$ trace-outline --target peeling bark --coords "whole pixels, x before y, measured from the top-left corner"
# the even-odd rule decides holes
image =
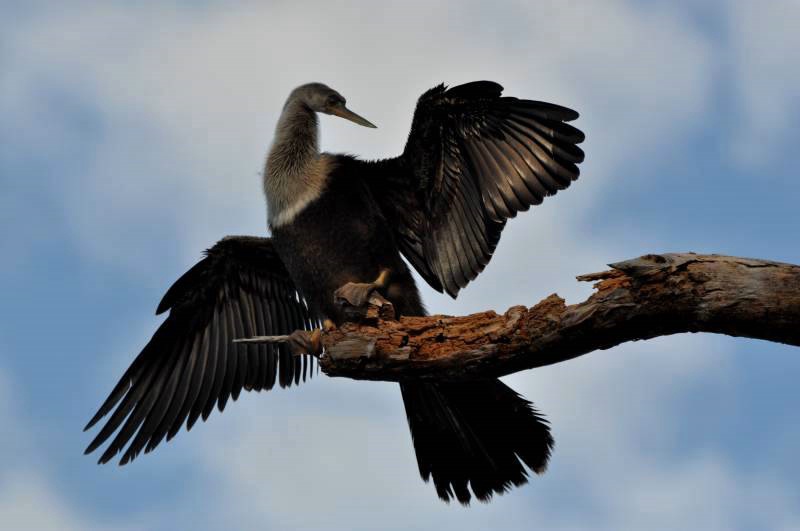
[[[800,346],[800,266],[753,259],[687,253],[650,255],[609,265],[611,270],[577,277],[582,281],[596,281],[594,294],[584,302],[568,306],[558,295],[551,295],[532,307],[514,306],[502,315],[489,311],[461,317],[442,316],[406,317],[394,321],[391,305],[378,298],[373,298],[362,320],[322,334],[325,351],[319,363],[326,375],[359,379],[395,381],[413,379],[465,380],[499,377],[523,370],[561,362],[598,350],[607,349],[625,342],[684,332],[706,332],[754,338]]]

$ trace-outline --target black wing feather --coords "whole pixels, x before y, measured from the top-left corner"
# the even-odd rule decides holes
[[[226,371],[227,363],[225,354],[225,350],[230,341],[227,335],[225,314],[223,309],[218,308],[215,313],[216,325],[212,322],[212,329],[217,336],[216,344],[217,348],[215,354],[217,362],[213,382],[213,386],[206,396],[206,400],[202,408],[201,417],[203,421],[207,420],[221,396],[226,378]]]
[[[316,322],[291,280],[268,238],[227,237],[208,250],[204,258],[179,278],[167,291],[157,308],[159,314],[169,310],[169,314],[84,429],[89,429],[113,410],[110,418],[87,448],[86,453],[92,452],[116,434],[98,461],[105,463],[124,450],[120,464],[127,464],[141,453],[153,450],[164,439],[171,440],[184,424],[189,428],[200,418],[206,420],[216,404],[222,412],[229,398],[236,400],[241,390],[270,388],[274,382],[276,370],[280,370],[282,387],[299,383],[301,367],[307,367],[286,349],[273,346],[237,345],[231,341],[238,337],[257,335],[283,335],[299,329],[307,329]]]
[[[440,85],[426,92],[419,98],[405,152],[398,158],[366,163],[367,181],[386,218],[394,228],[399,248],[411,264],[433,288],[454,296],[479,274],[490,260],[507,220],[570,185],[579,175],[578,164],[583,161],[584,153],[577,145],[584,140],[583,132],[566,123],[579,117],[574,110],[554,104],[502,96],[502,86],[490,81],[478,81],[450,88]]]

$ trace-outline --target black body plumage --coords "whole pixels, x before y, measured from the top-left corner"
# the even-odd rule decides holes
[[[392,301],[397,312],[403,315],[419,315],[424,309],[411,273],[401,256],[392,231],[368,185],[369,166],[347,155],[329,156],[332,161],[327,178],[327,185],[318,199],[311,203],[288,224],[272,228],[272,241],[298,288],[313,311],[340,324],[342,318],[332,296],[335,290],[349,282],[367,282],[376,278],[382,269],[387,268],[392,272],[387,295]]]
[[[277,381],[283,386],[305,379],[310,360],[291,357],[284,346],[243,346],[230,343],[233,338],[260,335],[276,335],[317,326],[321,319],[343,320],[332,294],[348,282],[371,282],[384,268],[392,272],[384,293],[401,316],[426,314],[406,259],[429,285],[454,297],[488,264],[507,220],[567,186],[578,177],[583,133],[566,123],[578,117],[576,112],[556,105],[502,96],[502,86],[481,80],[448,89],[442,84],[420,96],[405,151],[397,158],[367,162],[348,155],[318,154],[316,111],[339,115],[366,126],[372,124],[345,108],[343,96],[321,84],[304,85],[292,92],[281,117],[265,174],[272,238],[230,237],[222,240],[168,290],[157,310],[171,312],[86,428],[114,409],[113,415],[86,451],[93,451],[122,426],[99,460],[105,463],[128,444],[122,464],[173,436],[185,421],[188,429],[200,416],[205,420],[215,404],[222,411],[229,397],[235,400],[242,389],[270,389]],[[526,400],[498,380],[465,383],[401,383],[401,390],[422,478],[432,478],[440,498],[468,503],[473,492],[481,501],[527,481],[526,466],[537,473],[544,471],[554,443],[546,423]]]

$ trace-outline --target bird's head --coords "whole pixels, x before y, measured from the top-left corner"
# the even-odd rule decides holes
[[[346,106],[346,100],[340,93],[321,83],[310,83],[296,88],[287,102],[287,106],[292,101],[300,101],[313,111],[336,116],[346,119],[363,126],[373,128],[377,128],[374,124],[350,110]]]

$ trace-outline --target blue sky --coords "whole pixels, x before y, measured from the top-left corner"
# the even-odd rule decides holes
[[[455,302],[425,289],[426,302],[433,312],[460,313],[532,303],[555,291],[574,303],[591,291],[573,277],[640,254],[665,251],[717,252],[800,263],[796,146],[800,141],[800,71],[796,67],[800,6],[793,0],[681,2],[642,1],[510,2],[488,9],[479,3],[388,4],[247,2],[165,3],[0,3],[0,288],[0,456],[0,520],[16,529],[220,529],[374,529],[378,528],[503,529],[795,529],[800,527],[798,393],[795,384],[800,365],[796,349],[757,341],[685,334],[627,345],[506,379],[550,417],[557,443],[549,473],[487,505],[446,506],[419,480],[397,386],[321,378],[299,389],[249,396],[128,467],[98,466],[81,452],[91,438],[80,429],[161,320],[152,313],[165,288],[221,236],[265,232],[265,208],[258,177],[280,107],[292,87],[311,80],[326,82],[347,96],[350,107],[380,126],[372,131],[328,117],[321,119],[323,148],[379,158],[401,150],[417,96],[432,85],[486,78],[500,81],[508,94],[563,103],[580,111],[587,155],[582,177],[571,189],[510,223],[489,268]]]

